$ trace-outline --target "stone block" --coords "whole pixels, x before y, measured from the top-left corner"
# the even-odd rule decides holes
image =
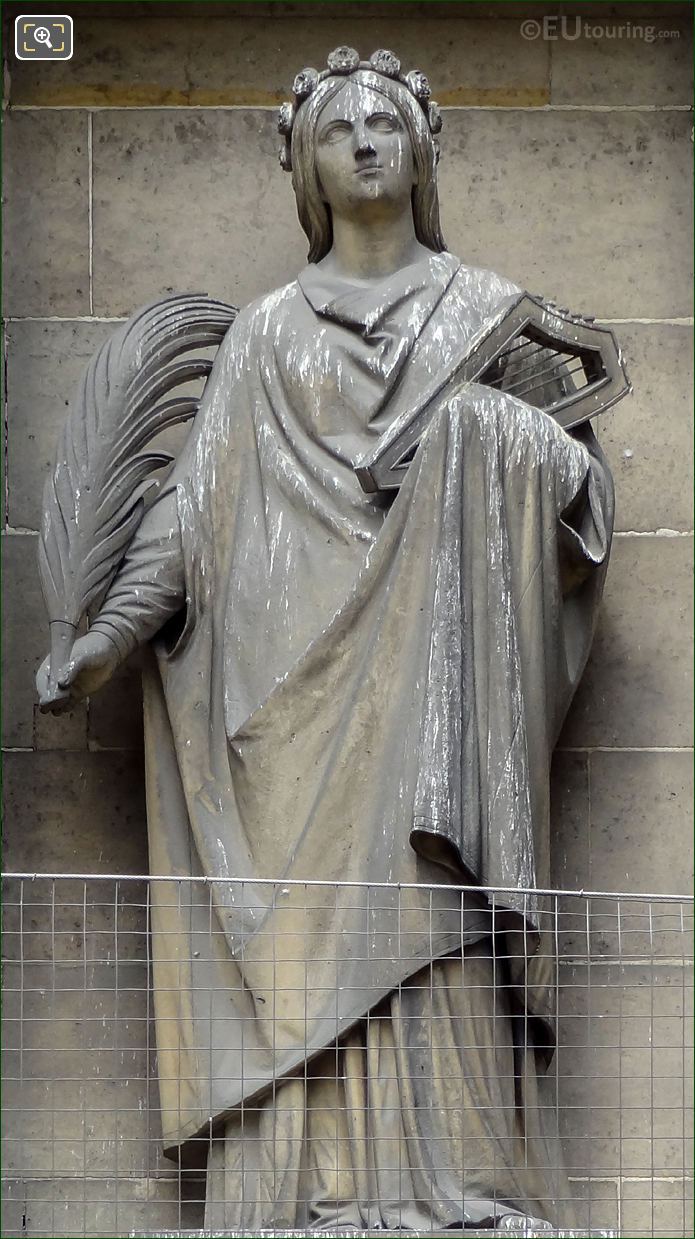
[[[693,466],[692,435],[693,343],[691,328],[668,325],[619,324],[614,329],[625,358],[634,393],[596,422],[598,435],[614,475],[616,490],[616,528],[620,530],[653,531],[665,528],[684,532],[692,528],[693,501],[692,492]]]
[[[559,747],[682,747],[691,745],[692,665],[692,598],[691,589],[692,539],[687,537],[620,537],[615,539],[595,638],[589,661],[559,742]]]
[[[666,894],[680,891],[686,895],[690,889],[693,863],[693,837],[689,819],[693,796],[693,774],[692,755],[687,752],[592,752],[590,758],[591,806],[590,846],[590,882],[593,889],[644,891]]]
[[[462,17],[462,9],[466,17],[508,19],[518,21],[519,0],[466,0],[464,9],[460,0],[413,0],[408,5],[408,13],[418,18],[429,17],[450,20]],[[123,19],[152,16],[153,11],[167,21],[182,17],[219,17],[219,0],[110,0],[108,16]],[[225,14],[236,19],[251,15],[293,22],[300,18],[312,17],[316,12],[316,0],[305,0],[301,3],[290,0],[225,0]],[[393,0],[370,0],[368,16],[364,9],[364,0],[322,0],[321,11],[335,18],[344,19],[391,18],[393,14]],[[526,0],[523,12],[535,17],[576,12],[576,2],[550,3],[545,0]],[[618,16],[625,11],[626,0],[588,0],[581,9],[590,16],[607,17]],[[629,11],[632,18],[654,17],[654,0],[629,0]],[[81,15],[99,18],[104,16],[103,0],[82,0]],[[660,13],[683,17],[684,0],[658,0]],[[18,0],[10,0],[8,7],[11,12],[19,11]]]
[[[91,753],[16,752],[6,754],[4,765],[5,819],[4,862],[6,871],[145,873],[147,864],[146,827],[142,762],[137,754]]]
[[[618,1191],[616,1181],[597,1179],[570,1179],[570,1186],[575,1202],[577,1226],[588,1233],[594,1230],[607,1230],[618,1231],[619,1224],[618,1207]]]
[[[276,157],[277,135],[274,115],[264,110],[104,113],[94,116],[94,301],[97,314],[130,314],[137,305],[174,291],[205,291],[238,305],[290,280],[305,263],[306,245],[298,223],[289,177],[281,171]]]
[[[152,1234],[160,1230],[189,1231],[202,1225],[201,1208],[197,1202],[181,1198],[177,1177],[116,1177],[112,1176],[76,1178],[54,1174],[52,1176],[15,1178],[8,1180],[5,1191],[7,1203],[21,1206],[23,1226],[18,1233],[27,1238],[49,1234],[57,1239],[72,1239],[76,1235],[89,1235],[97,1239],[115,1239],[135,1231]],[[13,1232],[2,1230],[8,1239]]]
[[[37,562],[37,536],[33,534],[8,534],[2,536],[2,550],[4,586],[2,602],[4,646],[3,744],[8,747],[31,747],[35,742],[42,748],[85,749],[87,742],[87,712],[85,703],[80,703],[71,711],[59,717],[39,714],[35,680],[36,671],[49,649],[49,627],[40,587]]]
[[[623,1233],[637,1239],[691,1239],[694,1230],[693,1211],[693,1178],[645,1179],[623,1181],[621,1185],[621,1209]]]
[[[1,1209],[3,1233],[4,1239],[23,1239],[26,1234],[26,1218],[24,1194],[15,1180],[3,1180],[1,1189]]]
[[[691,98],[692,25],[682,14],[662,18],[655,5],[647,18],[636,19],[631,7],[611,18],[588,16],[583,5],[576,7],[573,14],[551,20],[546,28],[551,35],[552,83],[551,103],[555,104],[654,105],[689,105]]]
[[[65,1173],[83,1174],[143,1173],[161,1162],[161,1129],[156,1101],[156,1075],[148,971],[146,961],[112,961],[108,963],[26,963],[5,965],[7,985],[4,1009],[4,1163],[6,1170],[38,1174]]]
[[[58,970],[78,963],[85,971],[85,985],[90,969],[102,964],[118,969],[119,984],[124,984],[133,961],[148,959],[147,919],[148,909],[148,890],[143,882],[128,878],[108,879],[29,878],[25,879],[6,877],[4,881],[3,917],[4,959],[24,962],[25,980],[28,984],[39,970],[50,963]],[[44,983],[53,989],[59,981],[57,976]]]
[[[589,796],[588,759],[587,754],[559,751],[554,754],[551,776],[551,873],[552,885],[559,888],[576,889],[587,885],[589,870]]]
[[[669,1176],[682,1174],[692,1160],[692,968],[664,966],[593,964],[588,965],[562,964],[560,970],[560,1044],[556,1066],[559,1114],[567,1167],[572,1176],[606,1178],[650,1174]]]
[[[53,466],[59,434],[72,405],[79,381],[93,354],[115,330],[117,323],[51,322],[13,322],[7,328],[8,356],[7,381],[8,419],[8,462],[9,522],[12,526],[33,529],[40,529],[44,480]]]
[[[576,891],[589,886],[589,841],[590,833],[588,756],[584,753],[555,752],[551,775],[551,887]],[[586,901],[580,897],[567,896],[558,898],[557,942],[561,955],[584,956],[587,951],[587,932]]]
[[[8,112],[4,123],[5,153],[5,188],[12,187],[7,196],[4,225],[5,259],[5,314],[15,316],[36,315],[80,315],[89,314],[88,123],[86,114],[75,111]]]
[[[5,362],[0,369],[0,395],[3,411],[2,419],[4,443],[7,444],[7,364],[6,360],[8,349],[6,324],[3,324],[1,332],[2,344],[2,355]],[[6,468],[7,462],[7,450],[0,453],[0,491],[2,511],[2,525],[3,531],[8,523],[7,498],[8,493]]]
[[[471,262],[498,269],[528,287],[605,318],[689,314],[690,292],[688,273],[690,180],[686,165],[691,142],[687,118],[678,114],[497,112],[455,110],[447,114],[441,174],[444,231],[450,247]],[[171,290],[202,288],[240,304],[292,278],[304,263],[305,245],[297,223],[289,180],[277,168],[272,113],[243,109],[229,112],[100,113],[94,119],[94,282],[96,311],[102,314],[128,314],[136,304]],[[181,244],[182,202],[195,209],[196,226]],[[649,253],[649,262],[642,265],[635,256]],[[628,232],[633,240],[629,249],[622,240]],[[603,204],[598,224],[595,202]]]
[[[442,138],[440,185],[444,234],[450,249],[470,263],[490,267],[572,309],[606,318],[649,318],[685,316],[691,314],[690,267],[691,261],[690,206],[692,187],[690,122],[687,114],[625,111],[588,112],[458,111],[447,113]]]
[[[465,10],[458,9],[445,23],[422,12],[416,16],[405,10],[399,14],[396,32],[392,14],[361,13],[341,19],[324,13],[295,18],[283,31],[284,39],[264,19],[234,21],[234,35],[239,37],[234,73],[234,102],[269,102],[286,98],[295,70],[290,67],[293,47],[298,68],[307,63],[322,68],[331,49],[346,42],[356,47],[365,59],[378,47],[394,47],[406,71],[417,66],[429,75],[436,98],[442,106],[482,105],[493,106],[538,106],[549,101],[549,53],[546,45],[522,40],[517,24],[487,20],[468,20]],[[204,41],[193,51],[193,71],[204,94],[225,82],[225,40],[208,27]],[[266,97],[259,99],[259,87]]]
[[[582,902],[587,910],[584,937],[588,942],[592,957],[621,960],[627,963],[646,962],[679,961],[692,962],[693,918],[692,905],[674,897],[669,900],[617,898],[595,896]],[[671,866],[678,863],[676,854]]]
[[[80,20],[72,61],[52,64],[19,62],[13,68],[11,95],[13,103],[53,106],[268,106],[288,98],[295,72],[306,64],[325,67],[327,52],[345,42],[356,47],[366,59],[375,48],[394,46],[406,70],[420,66],[430,77],[441,105],[536,106],[549,102],[550,45],[542,40],[523,40],[518,22],[491,20],[469,20],[460,8],[451,10],[446,23],[424,11],[399,13],[397,37],[391,13],[357,12],[339,14],[329,8],[301,15],[280,11],[273,21],[249,11],[232,15],[226,5],[211,16],[182,15],[176,20],[163,20],[155,13],[137,15],[135,26],[104,14]],[[292,18],[277,25],[280,17]]]
[[[589,889],[613,891],[648,891],[657,894],[688,893],[692,889],[693,855],[692,806],[693,798],[693,756],[687,752],[595,752],[590,755],[591,808]],[[600,898],[591,901],[591,945],[593,954],[609,954],[622,957],[688,959],[692,957],[692,905],[678,902],[615,900]]]
[[[143,745],[143,715],[140,659],[137,654],[121,667],[108,685],[90,699],[88,732],[90,746],[98,748],[141,750]]]

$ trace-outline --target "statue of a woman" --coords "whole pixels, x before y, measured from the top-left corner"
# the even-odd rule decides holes
[[[553,952],[543,933],[541,902],[516,890],[548,886],[548,779],[551,751],[587,657],[609,546],[613,494],[603,458],[587,423],[574,435],[522,400],[475,383],[446,386],[400,488],[391,499],[363,492],[354,469],[396,417],[478,337],[515,285],[447,253],[440,229],[436,178],[438,113],[421,74],[403,75],[393,54],[379,51],[367,66],[348,48],[330,56],[328,73],[302,72],[280,121],[310,261],[295,281],[242,309],[219,349],[193,430],[162,494],[141,522],[92,630],[75,642],[68,665],[39,673],[44,700],[93,693],[135,648],[151,642],[156,656],[144,678],[151,871],[178,879],[152,885],[152,928],[159,1073],[165,1145],[170,1153],[208,1148],[208,1227],[409,1228],[491,1226],[524,1215],[559,1222],[567,1189],[537,1093],[552,1049]],[[483,895],[461,897],[460,884],[511,888],[493,907]]]

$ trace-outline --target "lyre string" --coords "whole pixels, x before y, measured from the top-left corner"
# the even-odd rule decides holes
[[[529,385],[515,390],[511,387],[505,390],[506,394],[514,394],[517,398],[526,397],[536,391],[541,391],[548,383],[552,381],[552,375],[556,373],[558,378],[565,379],[583,371],[583,366],[581,363],[572,369],[568,366],[562,365],[558,365],[544,372],[534,377]],[[540,382],[538,380],[543,373],[549,375]]]
[[[526,354],[527,358],[537,352],[543,351],[548,346],[540,344],[532,339],[525,338],[519,343],[508,349],[504,352],[500,354],[498,360],[508,359],[513,354],[527,348],[531,348],[532,352]]]
[[[514,381],[509,384],[504,390],[512,393],[524,388],[530,380],[534,386],[542,376],[553,374],[567,368],[567,364],[561,357],[553,360],[552,364],[540,368],[526,367],[525,372],[521,371],[514,376]]]
[[[530,393],[541,390],[555,380],[563,380],[583,372],[581,364],[571,369],[561,362],[535,375],[527,376],[523,383],[518,383],[505,387],[501,381],[486,384],[494,389],[519,398],[526,398]]]
[[[577,355],[558,350],[552,350],[548,345],[539,345],[530,352],[525,353],[513,362],[514,376],[514,382],[525,381],[529,374],[535,370],[538,364],[539,357],[544,353],[553,358],[553,365],[557,364],[557,359],[565,357],[569,360],[574,360]],[[498,362],[507,362],[513,350],[507,352],[500,354]],[[505,364],[504,374],[508,368]]]
[[[515,376],[514,381],[503,389],[509,393],[514,393],[523,388],[531,380],[534,387],[537,383],[538,379],[545,375],[549,375],[562,370],[572,373],[576,373],[584,367],[581,359],[569,356],[569,360],[562,360],[569,355],[557,353],[551,365],[538,369],[532,365],[523,366]],[[504,376],[500,380],[496,380],[489,386],[500,387],[504,382]],[[569,367],[575,361],[580,362],[573,371],[569,371]]]
[[[542,392],[548,383],[552,383],[554,379],[546,378],[543,383],[531,383],[530,387],[524,389],[520,392],[509,393],[507,394],[517,396],[517,399],[525,399],[534,392]],[[582,367],[578,366],[573,370],[564,367],[564,372],[557,372],[557,377],[563,380],[569,378],[573,375],[581,372]],[[581,390],[574,385],[574,390]]]
[[[508,363],[513,354],[520,354],[513,358],[513,364],[526,363],[546,351],[548,346],[538,345],[530,348],[530,351],[522,353],[521,350],[529,348],[533,342],[528,341],[523,344],[519,345],[500,354],[491,365],[496,366],[503,363],[506,369]]]

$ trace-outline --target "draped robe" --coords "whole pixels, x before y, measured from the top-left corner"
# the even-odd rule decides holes
[[[505,927],[512,979],[541,1042],[550,1045],[553,1010],[552,950],[542,949],[542,902],[515,889],[549,885],[548,775],[552,748],[588,654],[609,548],[612,507],[611,481],[591,430],[568,435],[552,418],[514,398],[476,384],[449,384],[393,502],[363,493],[353,469],[385,430],[481,333],[515,285],[446,254],[432,255],[367,288],[328,277],[318,266],[242,311],[219,349],[193,432],[160,499],[144,519],[94,627],[110,634],[123,654],[155,635],[156,660],[144,676],[150,869],[176,880],[152,885],[152,940],[159,1076],[165,1147],[173,1154],[328,1046],[428,961],[445,956],[489,932],[489,911],[482,897],[461,901],[458,883],[512,888],[496,902],[497,926]],[[209,886],[185,881],[192,874],[214,879]],[[165,624],[186,602],[182,623]],[[356,885],[306,887],[305,880]]]

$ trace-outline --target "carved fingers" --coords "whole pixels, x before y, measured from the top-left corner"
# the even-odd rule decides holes
[[[37,674],[37,686],[40,702],[40,709],[44,712],[61,713],[70,708],[79,700],[92,694],[110,680],[120,661],[118,652],[113,642],[105,634],[95,632],[78,639],[65,662],[54,666],[50,655],[42,664]]]

